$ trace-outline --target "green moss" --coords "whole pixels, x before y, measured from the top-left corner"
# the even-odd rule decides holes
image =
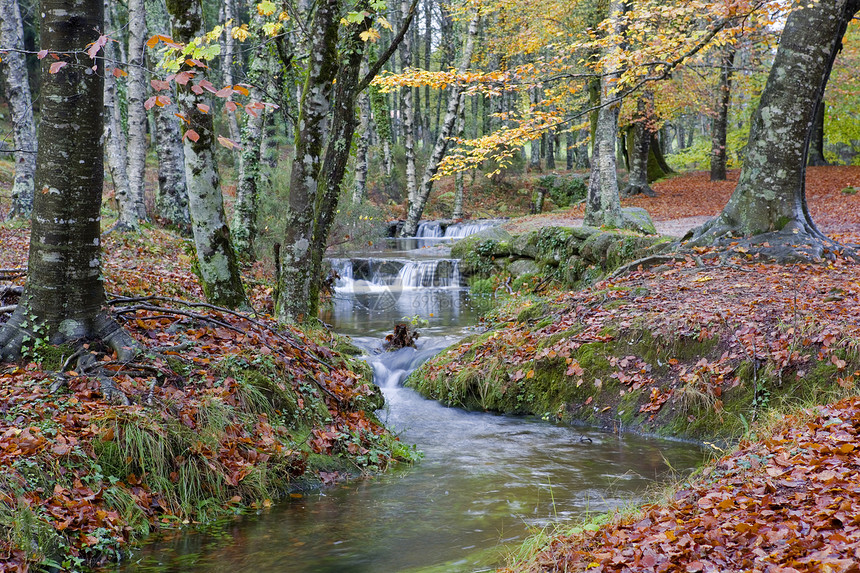
[[[57,371],[62,367],[67,359],[75,353],[75,349],[66,344],[55,346],[48,344],[38,344],[34,351],[35,357],[35,361],[40,363],[43,369],[51,371]]]

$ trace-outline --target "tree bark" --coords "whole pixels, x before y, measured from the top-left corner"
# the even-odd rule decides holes
[[[530,155],[528,167],[528,172],[541,172],[541,157],[540,148],[541,138],[532,139],[530,143]],[[533,111],[536,107],[539,100],[539,88],[533,87],[528,90],[530,105]]]
[[[256,109],[246,117],[241,133],[240,169],[231,231],[237,253],[251,260],[255,259],[254,245],[257,233],[256,223],[262,147],[262,136],[265,110]],[[266,43],[261,41],[256,47],[248,68],[247,80],[250,85],[249,100],[256,102],[263,101],[266,97],[261,87],[266,81],[266,73],[270,70],[269,53]],[[262,31],[260,17],[254,15],[254,31]]]
[[[136,228],[138,222],[148,220],[144,201],[145,189],[145,164],[147,147],[146,132],[146,111],[144,107],[147,91],[144,45],[146,38],[145,0],[128,0],[128,58],[127,96],[128,108],[128,130],[127,134],[128,146],[129,211],[124,219],[130,229]]]
[[[615,148],[618,135],[618,119],[621,101],[616,101],[614,86],[620,74],[613,60],[613,52],[620,51],[622,46],[609,47],[606,59],[607,63],[600,81],[599,99],[600,103],[593,135],[593,153],[591,161],[591,172],[586,203],[585,224],[595,226],[621,227],[623,223],[620,207]],[[613,27],[620,36],[621,17],[626,9],[624,0],[611,0],[609,7],[609,17],[613,19]]]
[[[5,91],[12,117],[15,165],[14,181],[12,187],[12,217],[29,218],[33,206],[34,188],[34,180],[36,165],[36,130],[32,107],[32,99],[24,53],[24,34],[23,25],[17,0],[0,0],[0,45],[11,50],[3,54],[1,65],[5,80]]]
[[[464,191],[464,175],[462,170],[458,170],[455,174],[455,197],[452,215],[452,219],[457,220],[462,219],[463,215]],[[460,96],[459,109],[455,131],[455,136],[459,139],[463,139],[465,132],[465,97],[462,93]]]
[[[355,168],[355,185],[352,196],[352,202],[357,205],[363,201],[367,193],[366,185],[368,170],[368,152],[372,133],[370,128],[371,112],[371,106],[369,93],[365,91],[358,96],[359,115],[360,119],[359,130],[359,140],[356,153]],[[366,74],[368,68],[366,62],[362,64],[362,75]]]
[[[752,118],[745,160],[737,187],[721,214],[690,234],[696,244],[709,244],[738,236],[748,237],[750,242],[760,243],[760,252],[779,260],[809,259],[821,256],[826,248],[834,248],[834,243],[819,231],[810,217],[805,197],[805,177],[807,153],[813,120],[848,23],[860,7],[860,0],[836,0],[831,2],[817,2],[791,13],[786,22],[777,53],[758,107]]]
[[[459,110],[460,98],[463,88],[460,84],[449,87],[450,92],[446,114],[441,126],[433,149],[429,158],[423,174],[421,188],[414,201],[410,201],[408,208],[407,218],[401,231],[401,236],[410,237],[415,235],[424,207],[432,189],[434,179],[440,162],[444,156]],[[462,75],[470,66],[480,19],[480,10],[478,10],[471,20],[468,29],[466,41],[458,71]]]
[[[406,192],[408,204],[413,204],[416,200],[418,190],[415,155],[413,92],[413,87],[405,87],[400,90],[401,97],[400,101],[401,105],[400,110],[401,130],[405,152],[406,168]],[[401,70],[404,71],[412,65],[412,47],[408,33],[403,39],[400,46],[400,54]],[[409,4],[408,0],[401,0],[400,6],[401,22],[405,20]]]
[[[155,206],[159,216],[169,225],[176,227],[179,232],[186,236],[191,234],[190,215],[188,211],[188,194],[185,173],[184,149],[180,121],[177,116],[176,93],[174,87],[168,94],[172,102],[162,107],[157,106],[153,108],[155,124],[154,135],[155,139],[154,143],[158,162],[158,188],[155,199]],[[170,36],[171,32],[169,18],[163,2],[156,0],[147,0],[146,8],[148,29],[154,32]]]
[[[197,104],[209,105],[206,97],[193,92],[191,88],[204,78],[201,68],[190,68],[185,71],[195,71],[194,79],[178,89],[178,109],[188,122],[183,128],[185,168],[189,199],[189,208],[196,251],[196,269],[207,300],[217,305],[233,308],[245,304],[245,297],[236,257],[224,211],[219,175],[214,155],[215,136],[212,115],[201,111]],[[171,20],[174,40],[184,43],[189,42],[204,32],[201,0],[167,0],[167,7]]]
[[[130,202],[128,170],[128,157],[126,144],[127,138],[122,126],[122,117],[121,110],[117,97],[117,86],[116,79],[106,68],[104,89],[105,124],[104,128],[105,144],[105,153],[114,188],[114,196],[117,202],[118,220],[118,227],[122,229],[134,229],[137,225],[137,220]],[[114,27],[109,0],[104,0],[105,28],[108,34],[114,33]],[[107,60],[116,60],[116,47],[113,42],[108,42],[104,48]]]
[[[721,57],[720,81],[716,98],[715,113],[711,125],[712,145],[710,173],[710,181],[719,181],[726,180],[727,160],[726,146],[728,113],[731,96],[731,88],[735,48],[731,46],[726,46]]]
[[[40,26],[41,48],[57,54],[68,64],[51,74],[50,67],[56,60],[45,58],[41,61],[41,116],[38,136],[40,141],[35,179],[38,190],[34,198],[27,285],[16,310],[0,332],[0,360],[18,359],[29,340],[46,339],[53,344],[99,338],[116,349],[120,360],[129,360],[133,355],[134,341],[100,310],[105,297],[101,273],[100,214],[103,179],[103,62],[100,55],[94,61],[81,50],[97,39],[103,26],[103,0],[43,0],[40,5],[41,21]]]
[[[817,107],[810,140],[808,165],[813,166],[825,166],[830,164],[823,155],[824,147],[824,125],[825,103],[822,99]]]
[[[222,73],[223,83],[226,85],[234,85],[234,75],[233,73],[234,63],[235,41],[231,33],[231,28],[236,25],[235,18],[233,0],[222,0],[223,15],[224,23],[226,29],[223,36]],[[235,141],[239,141],[241,135],[236,114],[227,112],[226,116],[230,138]],[[232,95],[227,97],[226,101],[232,101]]]
[[[654,99],[650,92],[645,92],[637,99],[637,110],[633,125],[628,134],[628,160],[630,166],[627,185],[622,194],[626,196],[632,196],[642,194],[651,197],[657,196],[649,185],[648,174],[648,165],[653,135],[649,125],[650,117],[650,109]]]
[[[311,27],[310,54],[307,73],[301,99],[298,125],[295,141],[295,154],[291,174],[289,199],[285,216],[285,232],[282,252],[280,285],[275,309],[280,322],[301,322],[314,317],[311,310],[317,304],[311,300],[312,282],[312,255],[314,212],[317,197],[323,150],[328,132],[328,120],[332,87],[337,74],[337,50],[339,7],[339,0],[321,0]]]

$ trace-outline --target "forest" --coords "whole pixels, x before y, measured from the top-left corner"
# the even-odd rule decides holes
[[[857,571],[860,555],[857,435],[860,423],[860,0],[127,0],[0,0],[0,571],[213,571],[251,567],[265,571],[535,572],[554,571]]]

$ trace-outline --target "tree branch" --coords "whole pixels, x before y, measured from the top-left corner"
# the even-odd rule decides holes
[[[416,9],[418,4],[418,0],[413,0],[403,24],[400,29],[387,48],[379,57],[359,84],[356,93],[358,93],[366,89],[394,53],[407,32],[416,13]]]

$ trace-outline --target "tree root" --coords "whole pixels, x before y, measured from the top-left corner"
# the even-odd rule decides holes
[[[782,264],[795,263],[812,263],[844,257],[854,262],[860,262],[860,254],[853,246],[841,244],[826,236],[813,224],[802,221],[792,221],[781,230],[745,237],[736,223],[724,213],[689,232],[681,239],[680,253],[686,252],[694,247],[711,246],[748,254],[758,255],[758,260],[774,262]]]
[[[657,196],[656,192],[648,184],[640,185],[629,184],[621,191],[620,195],[623,197],[632,197],[641,194],[651,198],[653,198]]]

